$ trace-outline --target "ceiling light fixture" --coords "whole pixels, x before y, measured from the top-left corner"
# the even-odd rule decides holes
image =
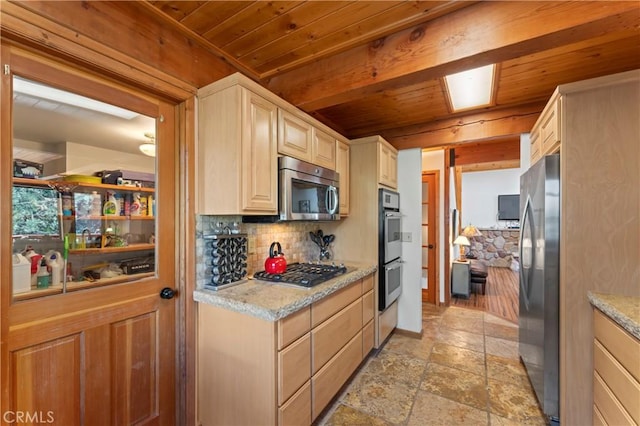
[[[150,133],[144,133],[144,136],[149,139],[149,142],[144,143],[139,146],[140,151],[145,155],[152,157],[155,157],[156,153],[155,137],[154,134]]]
[[[18,77],[14,77],[13,82],[13,91],[18,93],[65,104],[107,114],[125,119],[130,120],[138,116],[140,114],[79,95],[24,79]]]
[[[491,105],[493,98],[496,64],[491,64],[485,66],[445,76],[444,82],[449,100],[453,111],[457,111]]]

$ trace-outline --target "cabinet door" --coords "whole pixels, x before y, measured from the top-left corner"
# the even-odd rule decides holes
[[[312,151],[311,160],[312,163],[332,170],[336,170],[336,139],[326,133],[314,128],[313,133],[311,151]]]
[[[394,148],[391,147],[385,143],[380,142],[378,146],[379,164],[379,168],[378,173],[379,183],[395,189],[397,188],[397,153]]]
[[[313,128],[310,124],[298,117],[284,110],[278,109],[278,153],[290,156],[304,161],[311,162],[312,148],[311,149]]]
[[[339,174],[340,187],[339,190],[339,197],[340,201],[339,206],[340,216],[348,216],[349,212],[349,202],[350,168],[350,149],[349,145],[340,141],[336,141],[336,170]]]
[[[242,93],[243,99],[242,104],[243,108],[242,133],[242,176],[241,182],[242,200],[242,212],[270,212],[274,214],[277,212],[277,166],[276,137],[277,107],[261,97],[243,88]]]
[[[530,165],[535,164],[541,156],[541,149],[540,132],[540,128],[534,128],[530,134]]]
[[[378,146],[379,156],[378,183],[382,184],[387,185],[390,179],[389,174],[389,169],[390,153],[389,149],[385,145],[380,143]]]

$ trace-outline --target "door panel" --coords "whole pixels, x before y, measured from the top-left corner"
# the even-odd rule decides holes
[[[28,413],[37,417],[42,420],[55,420],[56,424],[80,425],[80,394],[81,336],[77,334],[26,348],[13,352],[12,357],[12,378],[11,382],[14,392],[12,405],[10,411],[16,413]],[[38,386],[27,386],[35,382]]]
[[[2,145],[0,193],[3,200],[11,200],[11,169],[13,136],[10,130],[12,102],[11,83],[14,73],[32,80],[46,82],[63,90],[93,97],[156,119],[156,178],[155,273],[127,282],[21,301],[11,299],[11,203],[2,203],[0,227],[2,246],[0,301],[0,354],[2,362],[0,411],[25,410],[46,415],[51,409],[54,424],[87,425],[132,424],[175,424],[176,298],[165,300],[158,296],[163,287],[176,287],[176,223],[178,215],[176,199],[175,106],[50,60],[3,45],[2,50],[3,64],[10,64],[11,73],[2,75],[1,110]],[[123,106],[123,100],[136,100]]]
[[[113,339],[112,349],[113,357],[113,367],[112,380],[113,384],[115,423],[120,424],[128,424],[137,423],[151,419],[158,411],[158,401],[157,388],[153,385],[156,381],[158,374],[155,359],[157,353],[156,340],[158,336],[156,313],[152,312],[136,317],[127,319],[112,325],[111,332]]]

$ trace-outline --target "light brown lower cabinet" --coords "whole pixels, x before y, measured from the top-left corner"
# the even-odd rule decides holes
[[[345,347],[340,350],[312,379],[312,419],[314,421],[358,366],[362,360],[362,332],[360,331],[354,338],[349,341]]]
[[[311,382],[307,381],[283,406],[279,408],[278,423],[279,426],[293,426],[308,425],[312,423],[311,414]]]
[[[309,425],[323,410],[373,348],[374,335],[373,316],[375,312],[372,276],[368,276],[281,320],[273,322],[207,304],[198,304],[198,425]]]
[[[594,413],[593,424],[618,425],[640,425],[640,341],[616,324],[597,309],[594,312],[594,334],[593,359],[594,363],[593,392]]]

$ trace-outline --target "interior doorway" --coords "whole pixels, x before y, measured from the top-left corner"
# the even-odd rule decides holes
[[[429,303],[436,304],[437,297],[438,277],[438,249],[437,245],[438,237],[438,226],[439,222],[437,212],[438,212],[439,188],[439,171],[426,171],[422,173],[422,244],[421,248],[422,252],[422,301]]]

